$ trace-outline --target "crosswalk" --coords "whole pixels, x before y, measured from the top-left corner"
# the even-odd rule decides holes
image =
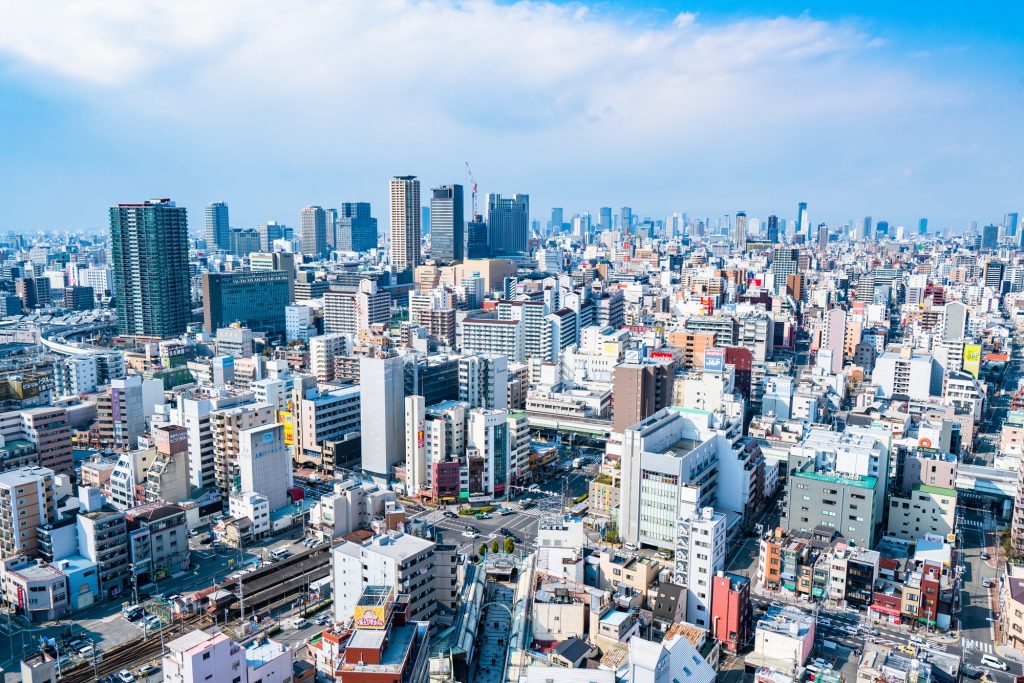
[[[983,520],[971,519],[964,519],[959,522],[961,527],[985,529],[985,523]]]
[[[971,649],[979,652],[983,654],[992,654],[994,651],[991,643],[984,642],[966,638],[961,638],[961,644],[964,649]]]

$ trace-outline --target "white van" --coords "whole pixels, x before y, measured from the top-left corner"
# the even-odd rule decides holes
[[[981,664],[985,666],[1003,671],[1007,671],[1007,665],[1001,660],[989,654],[984,654],[981,659]]]

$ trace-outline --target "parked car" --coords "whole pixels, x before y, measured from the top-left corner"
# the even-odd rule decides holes
[[[116,680],[122,683],[135,683],[136,678],[128,669],[123,669],[116,674]]]
[[[140,607],[133,607],[126,610],[123,614],[124,618],[129,621],[136,621],[144,616],[145,614],[144,610]]]
[[[138,674],[140,678],[147,678],[161,672],[161,668],[157,666],[152,664],[148,664],[138,670]]]
[[[91,644],[87,644],[87,645],[78,651],[79,656],[85,659],[91,660],[95,658],[99,661],[99,652],[95,645]]]

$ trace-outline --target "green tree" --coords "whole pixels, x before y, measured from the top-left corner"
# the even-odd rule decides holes
[[[497,539],[493,539],[493,540],[491,544],[491,552],[496,553],[498,553],[500,549],[499,543]]]
[[[487,546],[486,542],[480,544],[478,554],[482,557],[486,554],[487,550]]]
[[[504,553],[510,554],[514,552],[515,546],[514,541],[510,538],[506,537],[504,541]]]

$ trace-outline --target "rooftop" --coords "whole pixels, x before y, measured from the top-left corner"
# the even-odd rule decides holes
[[[871,490],[876,489],[877,477],[869,476],[851,477],[825,473],[814,471],[798,471],[791,474],[794,477],[806,478],[840,485],[856,487]]]
[[[269,639],[263,641],[252,645],[246,648],[246,661],[247,665],[254,668],[258,668],[272,661],[288,651],[289,648],[285,645]]]

